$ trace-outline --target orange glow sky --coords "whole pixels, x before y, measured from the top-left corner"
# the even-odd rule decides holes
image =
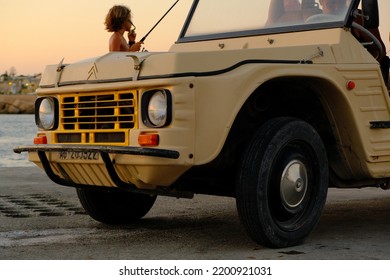
[[[176,0],[129,0],[125,1],[99,0],[0,0],[0,32],[1,36],[0,51],[0,74],[9,71],[11,67],[15,68],[17,74],[29,75],[43,72],[45,66],[49,64],[57,64],[64,58],[64,63],[70,63],[87,58],[105,54],[108,50],[108,40],[111,34],[105,30],[104,21],[108,10],[114,5],[127,5],[132,11],[134,24],[137,28],[138,39],[142,38],[149,30],[173,4]],[[192,0],[180,0],[176,6],[148,37],[144,47],[149,51],[166,51],[177,39],[184,21],[192,4]]]
[[[142,38],[148,31],[176,0],[129,0],[122,2],[107,0],[42,0],[38,1],[28,0],[0,0],[0,32],[1,36],[0,51],[0,75],[13,67],[18,75],[27,75],[41,73],[46,65],[59,63],[63,57],[65,63],[70,63],[87,58],[105,54],[108,49],[108,39],[111,34],[104,30],[104,19],[109,8],[117,4],[122,4],[131,8],[133,15],[133,20],[137,28],[138,39]],[[149,51],[167,51],[177,38],[193,0],[181,0],[166,18],[150,35],[145,43],[145,48]],[[381,29],[382,37],[387,45],[387,50],[390,49],[389,39],[390,25],[390,18],[388,14],[390,10],[390,0],[380,0],[381,22]]]

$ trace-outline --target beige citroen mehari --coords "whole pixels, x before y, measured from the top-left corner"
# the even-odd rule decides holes
[[[35,120],[39,129],[33,145],[14,147],[15,153],[28,152],[29,159],[45,171],[50,179],[59,184],[76,188],[81,203],[91,217],[103,223],[129,223],[142,218],[151,209],[158,195],[190,199],[196,194],[230,196],[236,199],[239,217],[250,237],[257,243],[271,247],[286,247],[302,243],[315,227],[321,216],[329,187],[346,188],[379,187],[388,190],[390,174],[390,101],[387,86],[389,63],[378,30],[378,2],[386,0],[275,0],[217,1],[195,0],[177,40],[167,52],[114,52],[70,64],[51,65],[46,67],[37,93]]]

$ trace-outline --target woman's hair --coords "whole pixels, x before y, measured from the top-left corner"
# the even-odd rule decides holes
[[[117,5],[118,6],[114,6],[111,8],[106,16],[105,22],[106,30],[110,32],[114,32],[120,30],[125,22],[126,20],[130,19],[131,13],[130,9],[125,6]]]

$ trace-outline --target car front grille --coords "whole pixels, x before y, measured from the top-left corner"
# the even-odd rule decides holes
[[[67,96],[63,96],[61,102],[60,124],[63,130],[86,130],[125,129],[131,129],[135,127],[136,121],[136,94],[131,92],[115,92],[113,93],[80,95]]]
[[[109,92],[90,94],[78,94],[64,95],[60,97],[60,115],[59,128],[55,133],[55,142],[60,143],[83,143],[87,144],[96,143],[127,143],[128,134],[130,129],[136,128],[137,122],[137,96],[136,92],[129,91],[123,92],[118,92]]]

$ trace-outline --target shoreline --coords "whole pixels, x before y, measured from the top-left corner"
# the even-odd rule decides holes
[[[16,94],[12,95],[0,95],[0,114],[34,114],[35,110],[35,105],[36,95],[34,94],[29,95],[25,94]]]

